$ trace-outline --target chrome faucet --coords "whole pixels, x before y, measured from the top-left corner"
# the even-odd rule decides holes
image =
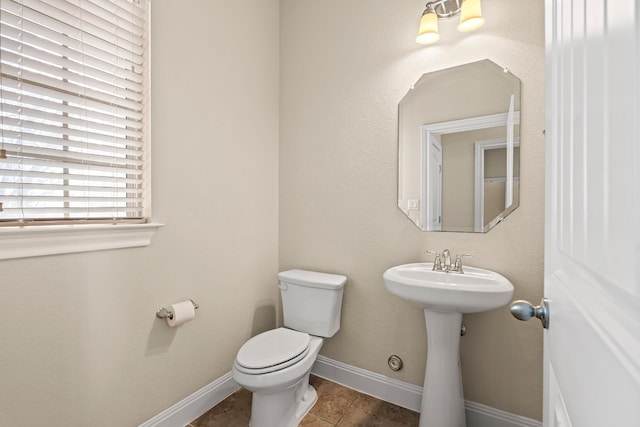
[[[450,273],[454,273],[463,274],[462,257],[470,257],[474,255],[470,254],[457,254],[453,266],[451,260],[451,254],[449,250],[445,249],[440,253],[433,251],[426,250],[425,253],[433,254],[434,256],[433,266],[432,270],[441,272]]]

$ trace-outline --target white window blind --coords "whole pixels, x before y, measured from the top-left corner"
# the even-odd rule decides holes
[[[144,199],[144,90],[145,86],[146,14],[144,0],[0,0],[0,158],[0,183],[0,225],[53,223],[58,222],[144,221],[146,210]]]

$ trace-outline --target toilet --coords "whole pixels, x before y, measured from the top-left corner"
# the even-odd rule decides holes
[[[295,269],[279,273],[278,278],[283,310],[284,327],[271,330],[254,336],[241,347],[233,364],[232,374],[235,381],[253,394],[250,427],[296,427],[318,399],[317,393],[309,383],[309,374],[323,343],[323,339],[331,337],[339,330],[344,286],[347,280],[346,276]]]

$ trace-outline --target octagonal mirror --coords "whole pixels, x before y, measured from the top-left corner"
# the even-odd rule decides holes
[[[413,223],[424,231],[487,232],[514,210],[519,205],[520,80],[507,70],[487,59],[472,63],[424,74],[401,100],[399,109],[398,206]]]

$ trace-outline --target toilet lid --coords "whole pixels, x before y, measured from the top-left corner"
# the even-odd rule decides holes
[[[270,368],[282,369],[282,364],[290,365],[296,362],[308,352],[308,348],[310,341],[310,337],[308,334],[284,328],[278,328],[260,334],[252,338],[243,345],[239,351],[236,360],[237,364],[241,367],[251,370],[259,370],[263,372],[275,370]]]

